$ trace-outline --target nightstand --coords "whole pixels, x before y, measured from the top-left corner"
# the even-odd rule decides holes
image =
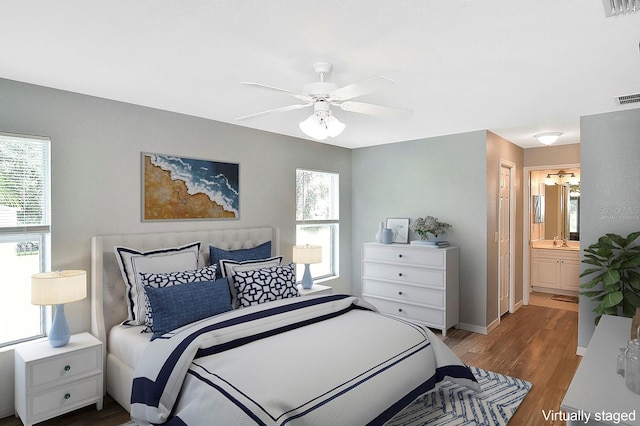
[[[66,346],[55,348],[51,347],[48,341],[18,345],[15,350],[15,405],[16,415],[27,426],[46,420],[95,402],[97,410],[102,410],[103,395],[102,343],[89,333],[79,333],[71,336],[70,342]]]
[[[316,295],[326,295],[332,293],[332,287],[323,285],[315,284],[309,289],[302,288],[302,285],[298,284],[297,287],[301,296]]]

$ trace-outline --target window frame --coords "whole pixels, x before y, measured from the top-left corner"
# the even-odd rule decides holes
[[[50,267],[51,260],[51,140],[47,137],[0,132],[0,144],[3,143],[3,138],[22,139],[32,142],[41,141],[43,145],[44,163],[42,173],[44,178],[43,189],[43,223],[35,225],[0,226],[0,243],[14,243],[18,244],[22,242],[38,241],[38,260],[39,270],[35,273],[47,271]],[[38,339],[46,336],[46,328],[50,322],[46,316],[51,310],[44,306],[40,306],[39,332],[33,335],[25,336],[12,340],[0,341],[0,348],[6,347],[27,341]]]
[[[340,224],[339,187],[339,173],[320,170],[313,170],[306,168],[296,168],[296,245],[301,245],[308,242],[299,240],[299,232],[301,228],[317,226],[326,227],[329,229],[330,241],[329,247],[323,247],[323,255],[328,249],[329,257],[329,272],[321,275],[315,274],[312,267],[311,270],[313,280],[321,280],[335,278],[339,277],[339,228]],[[298,192],[298,184],[297,177],[299,172],[319,173],[320,174],[329,175],[331,179],[331,191],[330,198],[332,203],[331,208],[335,217],[334,219],[298,219],[298,204],[297,200]],[[297,282],[300,282],[303,271],[302,265],[296,269]]]

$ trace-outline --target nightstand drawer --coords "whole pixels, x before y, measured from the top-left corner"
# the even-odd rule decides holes
[[[31,397],[30,406],[31,415],[34,419],[46,413],[48,417],[56,414],[66,412],[77,407],[81,407],[97,400],[100,396],[102,392],[101,380],[99,376],[95,376],[88,379],[68,384],[67,386],[60,386],[45,392],[35,394]]]
[[[44,359],[37,362],[30,363],[27,368],[27,376],[29,379],[29,388],[33,388],[51,383],[60,380],[77,377],[101,370],[101,346],[95,346],[93,347],[69,353]]]
[[[442,270],[427,269],[401,265],[395,265],[380,263],[376,263],[365,261],[363,263],[363,278],[376,278],[401,282],[411,283],[441,288],[444,288],[445,280],[445,272]]]
[[[439,307],[444,306],[445,298],[444,290],[435,290],[413,286],[389,283],[387,282],[363,279],[363,294],[382,297],[397,300],[401,302],[406,302],[434,306]]]

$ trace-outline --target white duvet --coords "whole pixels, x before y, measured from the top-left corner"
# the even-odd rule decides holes
[[[228,312],[182,328],[151,342],[135,372],[132,391],[131,416],[140,425],[164,423],[183,425],[351,425],[383,424],[416,398],[447,378],[478,390],[473,374],[446,346],[425,327],[383,315],[362,299],[343,294],[289,299]]]

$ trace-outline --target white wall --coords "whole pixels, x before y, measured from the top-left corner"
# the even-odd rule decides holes
[[[90,236],[137,232],[146,232],[263,226],[274,226],[280,228],[281,252],[289,262],[291,249],[295,242],[295,168],[304,168],[340,173],[340,267],[341,277],[330,282],[336,292],[350,292],[351,182],[351,151],[343,148],[259,131],[199,118],[0,79],[0,131],[50,137],[52,150],[52,267],[56,269],[90,269]],[[228,221],[141,222],[141,151],[240,163],[240,219]],[[13,352],[5,350],[0,353],[0,416],[13,414]],[[67,305],[66,312],[72,333],[88,330],[90,326],[90,301],[86,300]]]
[[[615,233],[625,236],[632,232],[640,230],[640,109],[592,115],[581,118],[581,203],[580,210],[581,232],[581,246],[586,247],[591,244],[597,242],[598,238],[606,233]],[[594,321],[596,314],[591,311],[595,306],[588,297],[580,296],[578,346],[586,348],[595,329]],[[581,271],[587,269],[590,265],[582,264]]]
[[[487,166],[486,157],[487,131],[479,131],[467,133],[357,149],[352,152],[353,242],[353,287],[360,294],[362,243],[373,241],[380,222],[389,217],[401,217],[413,219],[430,215],[453,225],[448,232],[448,239],[460,249],[460,322],[479,327],[486,327],[487,273]]]

